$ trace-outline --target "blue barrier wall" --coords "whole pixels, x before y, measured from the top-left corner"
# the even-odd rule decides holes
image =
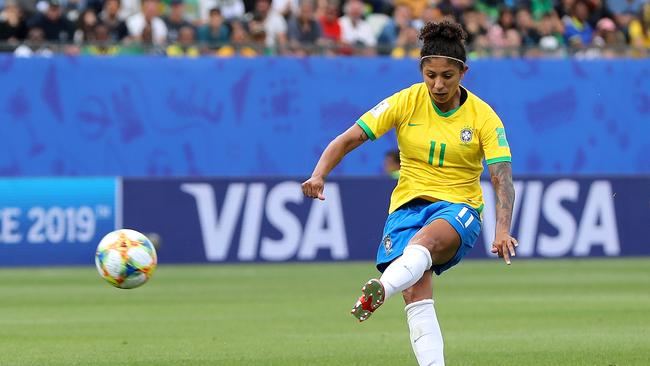
[[[209,176],[303,176],[309,174],[321,150],[334,137],[384,97],[421,79],[414,60],[338,58],[174,59],[147,57],[102,58],[62,57],[50,59],[16,59],[6,56],[0,57],[0,135],[4,138],[0,151],[0,176],[38,175]],[[514,169],[517,174],[650,174],[650,61],[619,60],[615,61],[488,60],[471,62],[465,85],[492,105],[505,122],[514,156]],[[394,136],[387,136],[352,153],[335,172],[347,175],[379,175],[383,153],[395,145]]]

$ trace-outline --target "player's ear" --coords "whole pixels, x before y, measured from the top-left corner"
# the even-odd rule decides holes
[[[466,64],[464,65],[463,66],[463,70],[461,72],[461,79],[463,78],[468,71],[469,69],[469,68]]]

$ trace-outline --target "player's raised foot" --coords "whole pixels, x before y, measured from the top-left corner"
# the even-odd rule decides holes
[[[376,279],[370,279],[362,288],[362,296],[357,300],[350,313],[361,322],[367,320],[376,309],[383,304],[384,300],[385,292],[384,288],[380,281]]]

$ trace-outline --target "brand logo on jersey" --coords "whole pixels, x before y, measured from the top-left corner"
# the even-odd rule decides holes
[[[386,252],[386,254],[390,254],[392,251],[392,243],[391,239],[389,235],[386,235],[382,241]]]
[[[468,127],[466,127],[462,129],[460,133],[460,138],[463,143],[470,143],[473,137],[473,130]]]
[[[414,123],[410,122],[409,121],[408,126],[418,126],[422,125],[421,123],[417,124],[419,123]]]

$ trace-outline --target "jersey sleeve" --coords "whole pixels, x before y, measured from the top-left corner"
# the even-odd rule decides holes
[[[511,154],[503,123],[494,111],[489,111],[491,112],[488,116],[480,131],[480,142],[488,165],[500,162],[511,162]]]
[[[359,118],[356,123],[365,131],[370,140],[375,140],[387,132],[392,128],[398,124],[403,115],[404,99],[402,95],[403,92],[399,92],[382,101]]]

